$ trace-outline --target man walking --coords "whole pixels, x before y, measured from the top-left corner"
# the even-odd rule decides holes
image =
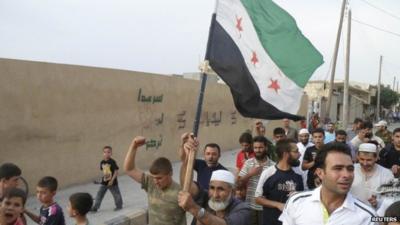
[[[371,221],[371,217],[377,216],[375,212],[372,208],[355,198],[349,193],[354,177],[354,167],[348,147],[341,143],[331,143],[324,146],[323,150],[319,152],[315,160],[316,172],[322,182],[321,186],[311,191],[299,193],[291,196],[279,218],[283,225],[297,225],[326,224],[331,225],[338,224],[361,225],[376,225],[376,223]]]

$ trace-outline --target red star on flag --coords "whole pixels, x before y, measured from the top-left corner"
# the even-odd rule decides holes
[[[257,55],[255,51],[253,51],[251,61],[253,64],[254,65],[259,62],[258,61]]]
[[[273,80],[272,78],[270,79],[271,83],[268,87],[269,88],[274,89],[276,93],[278,93],[278,89],[280,89],[280,87],[278,83],[278,82],[277,78],[276,80]]]
[[[242,24],[241,26],[242,18],[243,17],[238,18],[237,16],[236,19],[236,27],[239,31],[239,32],[243,31]]]

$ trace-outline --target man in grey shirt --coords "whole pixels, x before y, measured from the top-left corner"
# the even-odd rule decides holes
[[[290,120],[286,118],[284,119],[283,120],[283,127],[285,131],[285,133],[288,139],[292,139],[296,141],[297,143],[298,139],[298,130],[292,127],[290,127]]]

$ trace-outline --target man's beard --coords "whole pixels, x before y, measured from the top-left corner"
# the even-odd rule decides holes
[[[261,160],[265,159],[266,155],[267,157],[267,152],[265,151],[260,154],[257,154],[256,152],[255,156],[256,160]]]
[[[289,165],[293,167],[297,167],[300,166],[300,160],[299,159],[295,159],[289,158],[288,163]]]
[[[206,160],[206,162],[208,165],[213,167],[218,165],[218,161]]]
[[[229,205],[231,198],[231,193],[226,199],[225,201],[216,201],[211,198],[210,198],[208,202],[208,206],[213,210],[216,211],[220,211],[225,210],[228,205]]]
[[[305,140],[307,141],[301,141],[301,143],[305,146],[308,144],[309,140]]]

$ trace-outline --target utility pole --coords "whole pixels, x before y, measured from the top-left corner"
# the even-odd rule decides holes
[[[397,90],[395,90],[396,76],[394,76],[393,85],[393,86],[392,90],[395,91]]]
[[[347,0],[343,0],[341,10],[340,20],[338,29],[337,34],[334,52],[333,61],[332,66],[330,83],[329,88],[328,100],[327,105],[327,109],[326,111],[329,118],[330,118],[330,111],[332,100],[333,90],[335,74],[337,58],[339,45],[340,44],[340,40],[342,28],[344,13]]]
[[[377,98],[377,105],[376,120],[379,121],[380,119],[380,100],[381,84],[381,76],[382,62],[382,58],[384,57],[380,56],[380,60],[379,73],[378,83]]]
[[[348,12],[347,35],[346,55],[345,74],[344,88],[343,101],[343,129],[346,130],[347,128],[348,123],[349,107],[349,74],[350,58],[350,54],[351,34],[351,11],[349,8]]]

